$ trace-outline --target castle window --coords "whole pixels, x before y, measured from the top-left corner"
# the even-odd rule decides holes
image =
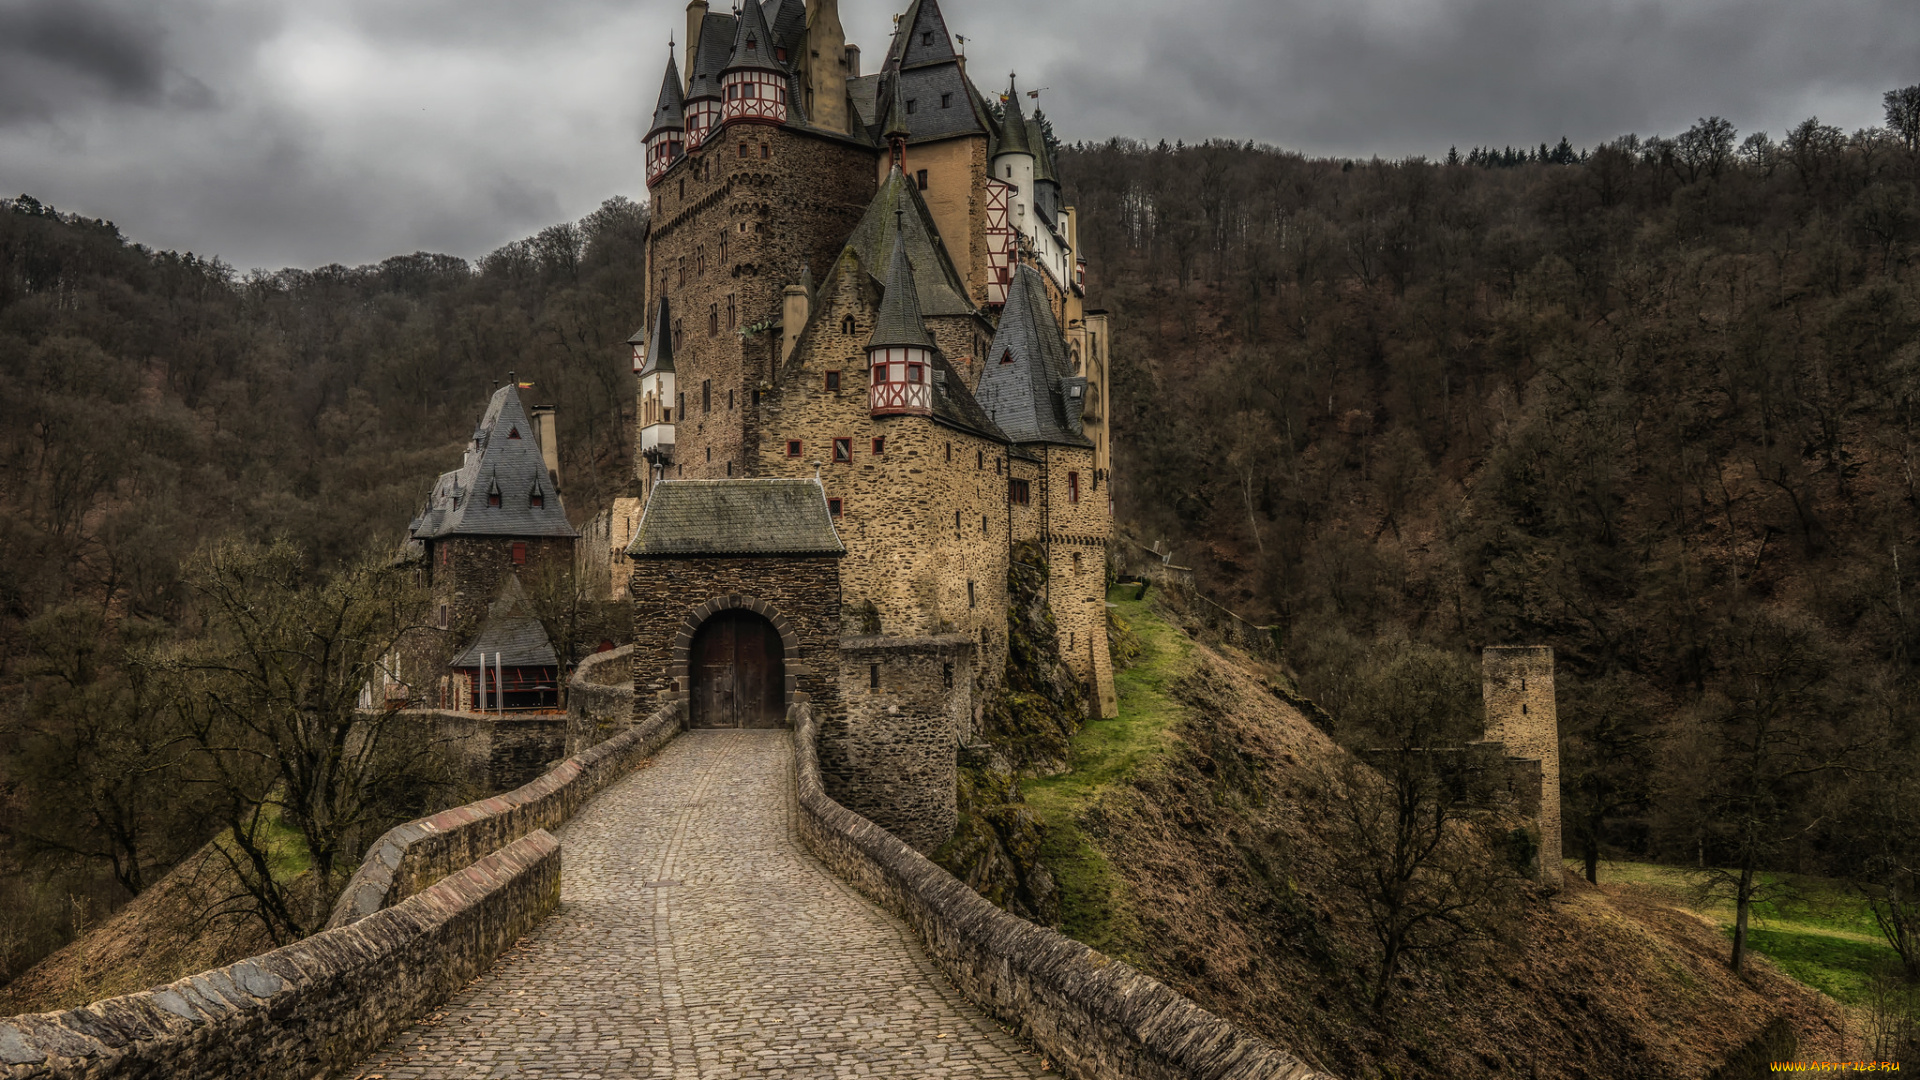
[[[831,392],[838,392],[841,388],[841,372],[838,370],[830,370],[825,373],[825,390]]]
[[[512,546],[511,553],[512,563],[515,565],[525,565],[527,556],[527,546],[525,542],[514,542]]]
[[[683,319],[675,318],[673,325],[672,335],[676,348],[683,344],[684,337],[683,330]]]
[[[500,493],[496,491],[488,494],[488,507],[499,507],[502,505]]]
[[[951,662],[943,664],[943,687],[950,690],[954,687],[954,666]]]
[[[976,596],[976,582],[970,579],[967,583],[967,587],[969,603],[969,608],[977,607]]]
[[[876,663],[870,665],[870,689],[877,690],[880,688],[880,665]]]
[[[776,53],[776,59],[783,62],[787,60],[788,56],[787,48],[782,47],[777,47],[775,51]]]
[[[983,515],[982,520],[982,531],[983,535],[989,534],[988,516]]]
[[[733,466],[731,460],[726,461],[726,475],[731,478],[733,474]]]
[[[770,144],[762,141],[761,146],[761,157],[763,160],[770,159]]]
[[[917,99],[908,99],[906,102],[906,113],[910,115],[916,113]]]
[[[696,268],[698,273],[705,274],[707,267],[707,260],[706,249],[703,244],[697,251],[697,264]]]
[[[686,284],[687,277],[686,266],[686,258],[682,256],[677,259],[677,285],[682,286]]]
[[[735,297],[733,294],[729,294],[726,301],[727,326],[730,330],[737,326],[737,315]]]
[[[943,109],[951,107],[953,94],[944,92],[941,96],[941,106]]]
[[[710,413],[712,405],[712,394],[711,379],[703,380],[702,387],[703,413]]]
[[[931,46],[933,43],[933,38],[934,36],[932,32],[923,32],[922,37],[922,42],[923,46]]]
[[[984,450],[977,450],[976,455],[977,459],[976,464],[977,470],[983,471],[984,467]]]
[[[1077,632],[1070,631],[1069,640],[1069,651],[1075,650],[1077,643]]]
[[[729,389],[728,394],[728,410],[731,411],[735,408],[735,389]]]
[[[793,458],[799,458],[802,453],[802,440],[788,440],[786,444],[786,452],[788,457]]]
[[[952,459],[952,444],[949,442],[945,444],[945,458],[947,463],[951,463]]]
[[[833,459],[835,463],[850,463],[852,459],[851,438],[833,438]]]
[[[1080,573],[1082,569],[1082,557],[1081,553],[1076,551],[1071,554],[1071,564],[1073,572],[1076,574]]]
[[[928,170],[922,169],[917,171],[916,176],[916,185],[919,190],[924,191],[928,189]]]
[[[677,411],[684,415],[685,409],[685,392],[681,392],[676,395],[677,405]]]
[[[710,304],[709,318],[709,336],[716,336],[718,332],[719,322],[718,305],[717,304]]]
[[[749,35],[746,42],[747,50],[750,52],[757,50],[757,42],[756,37]]]
[[[1009,491],[1010,499],[1014,504],[1024,506],[1029,505],[1030,499],[1029,481],[1022,479],[1011,479],[1009,485]]]
[[[511,426],[509,434],[509,439],[520,439],[521,437],[517,429],[517,426]]]
[[[924,382],[924,366],[920,364],[907,364],[907,382],[916,384]]]
[[[1068,472],[1068,494],[1070,503],[1077,503],[1080,498],[1080,491],[1079,474],[1076,472]]]
[[[444,603],[439,605],[438,614],[438,627],[445,630],[448,626],[448,606]]]
[[[729,243],[728,238],[724,232],[719,240],[719,256],[723,265],[728,260]]]
[[[536,509],[540,509],[544,507],[544,493],[538,490],[534,490],[530,496],[530,507]]]
[[[442,545],[440,549],[441,561],[441,566],[449,566],[451,563],[451,556],[452,552],[450,546]]]
[[[875,456],[883,456],[885,445],[885,437],[875,437],[872,441],[872,454]]]
[[[961,512],[957,510],[954,513],[954,526],[957,535],[961,527]]]
[[[683,177],[678,182],[678,198],[685,199],[685,178]]]
[[[738,158],[745,159],[749,156],[749,148],[747,143],[743,142],[739,144],[738,151]]]
[[[1011,365],[1014,361],[1010,349],[1003,350],[1003,355],[1000,361],[1001,365]]]
[[[847,335],[853,335],[856,331],[856,323],[853,315],[849,314],[842,319],[841,330],[842,334]]]
[[[841,518],[843,513],[843,500],[839,498],[829,498],[827,501],[830,515],[833,519],[837,520]]]

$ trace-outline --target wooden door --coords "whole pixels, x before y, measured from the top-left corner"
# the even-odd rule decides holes
[[[778,633],[766,619],[751,612],[734,609],[714,615],[696,633],[689,662],[693,679],[689,722],[692,727],[749,728],[783,727],[785,719],[783,651]]]

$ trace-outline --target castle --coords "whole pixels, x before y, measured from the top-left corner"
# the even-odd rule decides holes
[[[692,726],[784,725],[787,706],[808,699],[821,721],[821,769],[837,797],[924,848],[952,829],[955,748],[968,742],[1008,663],[1008,568],[1015,557],[1044,559],[1062,663],[1083,684],[1092,714],[1116,715],[1104,600],[1111,519],[1107,315],[1087,309],[1075,209],[1064,204],[1045,121],[1027,114],[1016,82],[992,100],[975,89],[937,0],[912,0],[875,74],[862,74],[860,48],[846,42],[835,0],[751,0],[731,15],[692,0],[683,57],[670,54],[644,141],[650,216],[644,325],[631,339],[637,410],[635,491],[588,524],[578,542],[583,577],[633,605],[637,713],[684,700]],[[437,705],[481,711],[542,705],[557,669],[545,635],[531,634],[521,579],[570,554],[577,540],[560,506],[550,411],[527,410],[514,383],[498,389],[459,469],[443,476],[409,534],[434,592],[441,653],[408,666],[441,672]]]

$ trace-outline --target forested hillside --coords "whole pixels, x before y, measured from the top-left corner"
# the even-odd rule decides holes
[[[1674,139],[1625,137],[1598,147],[1450,154],[1448,161],[1320,161],[1253,144],[1067,146],[1060,159],[1092,269],[1091,303],[1114,311],[1116,489],[1122,526],[1197,568],[1203,588],[1274,631],[1305,692],[1338,716],[1367,658],[1406,638],[1460,652],[1498,643],[1550,644],[1558,651],[1569,856],[1604,851],[1736,869],[1728,889],[1750,888],[1767,868],[1845,874],[1891,898],[1904,926],[1920,925],[1915,865],[1920,523],[1915,514],[1920,388],[1920,87],[1887,95],[1888,127],[1849,134],[1810,119],[1778,140],[1708,119]]]
[[[632,392],[624,345],[639,312],[646,208],[616,197],[586,219],[501,248],[476,264],[439,254],[400,255],[376,265],[237,275],[219,260],[143,249],[106,222],[73,217],[28,197],[0,202],[0,387],[13,417],[0,436],[0,550],[0,968],[1,981],[144,887],[214,830],[165,733],[144,724],[153,706],[144,668],[130,660],[193,628],[198,616],[182,583],[182,561],[213,539],[288,540],[314,570],[331,571],[374,549],[394,552],[437,473],[454,466],[489,391],[512,372],[558,410],[564,498],[575,522],[586,520],[618,491],[629,475]]]

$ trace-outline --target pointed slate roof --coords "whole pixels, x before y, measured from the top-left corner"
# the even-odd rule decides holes
[[[915,185],[897,168],[891,170],[844,247],[854,253],[875,283],[883,288],[897,236],[904,243],[923,317],[970,314],[976,309],[967,298],[966,287],[938,239],[938,230]],[[903,219],[896,216],[897,209],[906,211]]]
[[[735,31],[728,60],[721,71],[726,72],[742,70],[764,70],[786,75],[788,71],[775,58],[776,41],[761,5],[753,0],[748,0],[743,6]]]
[[[481,666],[483,654],[489,668],[495,663],[494,655],[499,654],[498,663],[505,667],[559,667],[559,659],[543,626],[533,614],[517,576],[509,572],[498,597],[490,604],[488,616],[475,639],[448,665],[453,668],[476,668]]]
[[[699,38],[694,47],[686,99],[722,98],[720,77],[727,64],[735,35],[737,21],[732,15],[708,11],[702,22]]]
[[[938,349],[925,328],[917,295],[911,265],[907,254],[903,221],[897,231],[876,324],[868,345],[869,349],[897,346],[918,348],[932,351]],[[905,213],[903,209],[898,216],[904,220]]]
[[[999,146],[995,154],[1017,153],[1034,154],[1029,142],[1025,116],[1021,110],[1016,81],[1010,74],[1008,95],[1004,104],[1004,121],[1001,125]]]
[[[633,557],[811,555],[845,555],[845,548],[837,535],[821,484],[811,479],[736,479],[728,480],[678,480],[661,482],[653,488],[627,553]]]
[[[883,139],[890,140],[896,137],[905,138],[911,136],[911,129],[907,120],[904,105],[904,96],[900,91],[898,74],[891,79],[893,84],[892,91],[888,96],[889,101],[886,124],[881,134]]]
[[[914,0],[902,17],[890,46],[886,66],[896,69],[952,61],[958,58],[937,0]]]
[[[1074,375],[1063,336],[1049,304],[1040,271],[1023,263],[1017,266],[996,334],[986,356],[982,358],[983,372],[974,394],[983,408],[1013,442],[1092,446],[1082,432],[1080,417],[1084,405],[1085,379]]]
[[[765,0],[762,11],[773,33],[776,46],[788,49],[790,63],[797,55],[796,50],[804,34],[806,25],[806,12],[803,0]]]
[[[647,138],[665,129],[684,129],[684,97],[682,91],[682,81],[674,58],[670,52],[663,85],[653,115]]]
[[[462,467],[439,477],[426,509],[410,530],[413,539],[431,539],[449,536],[578,537],[577,531],[569,524],[559,493],[554,490],[540,451],[537,432],[512,382],[495,392],[469,446],[468,459]],[[489,506],[487,495],[494,490],[501,494],[500,506]],[[530,497],[537,491],[542,495],[542,507],[532,507]]]
[[[668,297],[662,296],[657,304],[655,317],[648,332],[646,360],[640,373],[642,377],[657,373],[673,373],[675,369],[673,360]]]

